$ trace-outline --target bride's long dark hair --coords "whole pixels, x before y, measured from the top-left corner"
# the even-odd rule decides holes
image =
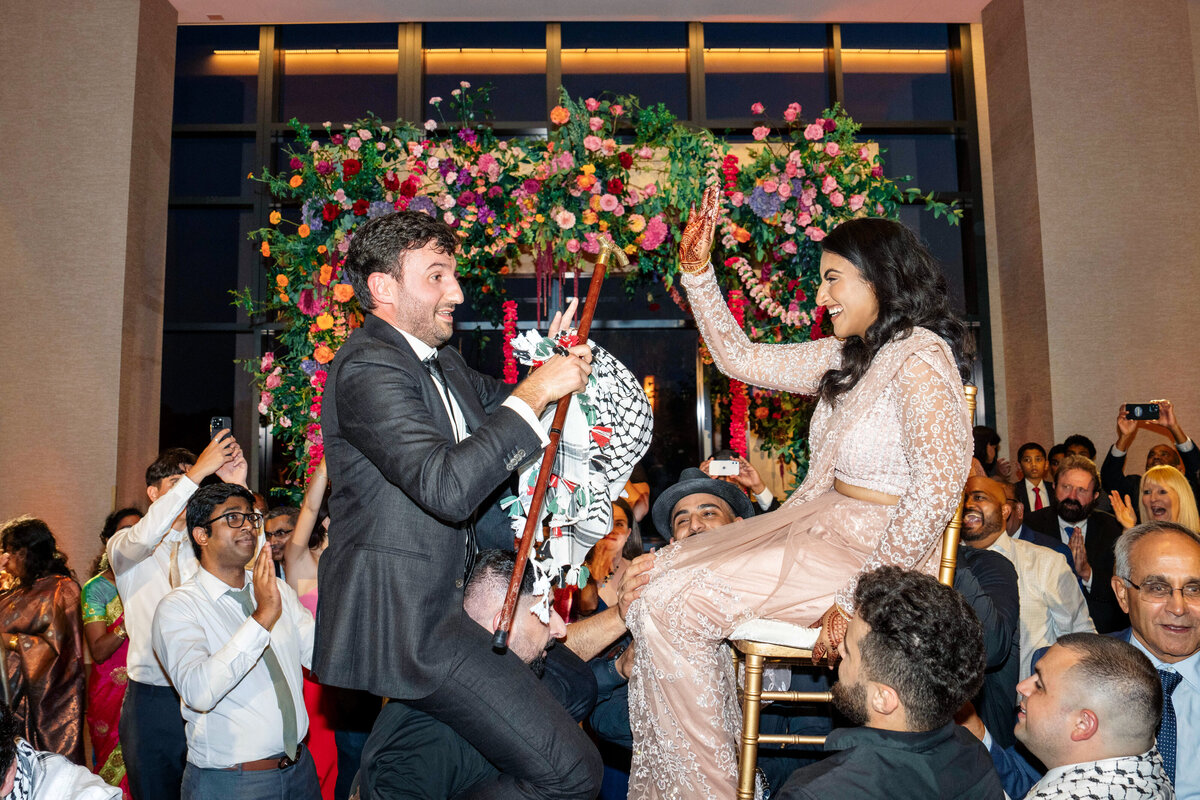
[[[823,249],[849,260],[872,287],[879,307],[878,317],[862,337],[852,336],[844,341],[841,368],[827,371],[819,383],[818,396],[829,403],[854,387],[867,371],[873,358],[883,346],[894,339],[907,337],[915,326],[924,327],[941,336],[948,343],[964,381],[969,374],[967,326],[950,307],[946,280],[933,257],[912,231],[898,222],[881,218],[860,218],[845,222],[834,229],[822,242]]]

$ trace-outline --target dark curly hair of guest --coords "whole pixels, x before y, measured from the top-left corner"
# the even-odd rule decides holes
[[[73,574],[67,565],[66,556],[58,551],[55,538],[45,522],[31,516],[22,516],[6,522],[0,530],[0,549],[8,553],[24,552],[24,576],[21,580],[20,586],[29,586],[47,575],[55,574],[74,578]]]
[[[925,574],[889,565],[861,576],[855,592],[856,613],[871,629],[859,642],[864,678],[894,688],[904,706],[910,731],[928,731],[947,724],[958,709],[978,691],[983,681],[985,658],[982,627],[975,613],[960,593]]]
[[[850,336],[842,346],[842,368],[827,370],[820,382],[818,392],[820,399],[831,402],[854,387],[865,374],[878,351],[891,340],[908,337],[914,327],[924,327],[939,335],[947,342],[964,380],[969,376],[966,326],[950,307],[946,280],[934,258],[913,232],[898,222],[881,218],[860,218],[841,223],[822,242],[823,250],[849,260],[872,287],[879,307],[878,317],[862,337]]]

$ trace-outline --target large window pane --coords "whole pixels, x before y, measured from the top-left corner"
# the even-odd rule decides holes
[[[846,108],[854,118],[861,121],[902,120],[949,120],[954,116],[948,49],[948,29],[946,25],[853,24],[842,26],[842,59]]]
[[[911,177],[911,182],[901,182],[902,186],[914,185],[925,191],[955,192],[959,190],[958,170],[955,137],[951,135],[869,135],[862,138],[874,141],[885,151],[882,155],[886,176],[897,179],[907,175]]]
[[[185,447],[198,454],[207,444],[209,419],[213,416],[234,417],[234,399],[237,382],[248,382],[249,376],[235,362],[235,333],[165,332],[163,338],[163,362],[161,395],[160,448]]]
[[[947,279],[949,297],[953,309],[961,314],[966,312],[963,242],[963,227],[949,225],[944,218],[935,219],[932,212],[926,211],[923,205],[910,205],[901,207],[900,221],[913,230],[939,262]]]
[[[253,137],[206,137],[176,136],[172,142],[170,187],[171,195],[177,197],[220,196],[250,198],[256,185],[246,178],[247,173],[259,171],[254,164],[255,141]]]
[[[573,96],[586,98],[627,94],[637,95],[643,107],[662,102],[679,118],[688,117],[686,64],[687,42],[687,23],[577,23],[562,23],[562,62],[563,84]]]
[[[294,117],[307,124],[329,121],[339,124],[361,118],[371,111],[384,120],[394,120],[397,114],[398,68],[398,24],[345,24],[341,25],[297,25],[281,27],[277,43],[283,52],[283,74],[280,81],[280,120],[285,122]]]
[[[438,96],[448,100],[463,80],[476,87],[489,83],[493,85],[488,106],[493,119],[500,121],[543,121],[546,114],[546,56],[544,23],[425,23],[422,35],[425,70],[425,99]],[[447,105],[443,104],[448,121],[452,121]]]
[[[751,103],[761,102],[770,116],[778,121],[789,103],[800,102],[805,117],[812,118],[828,105],[828,84],[825,71],[825,26],[813,24],[708,23],[704,25],[704,54],[707,116],[712,120],[749,117]]]
[[[165,287],[164,321],[167,325],[193,323],[228,323],[236,321],[236,311],[231,304],[231,291],[243,288],[238,284],[239,262],[262,259],[246,235],[253,227],[253,213],[249,210],[214,208],[173,208],[168,213],[167,248]]]
[[[255,122],[259,64],[258,48],[259,30],[256,26],[221,27],[193,26],[178,28],[174,93],[174,123],[250,123]]]

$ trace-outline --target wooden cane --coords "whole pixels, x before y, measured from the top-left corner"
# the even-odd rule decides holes
[[[519,545],[513,572],[503,604],[500,622],[493,636],[493,648],[500,652],[506,651],[508,638],[514,618],[525,568],[535,536],[541,525],[541,511],[560,440],[562,429],[573,396],[569,395],[559,400],[548,436],[549,442],[545,449],[524,529]],[[577,335],[580,343],[586,343],[610,256],[615,255],[621,267],[628,267],[627,255],[605,238],[597,239],[601,247],[590,281],[588,292],[577,328]]]

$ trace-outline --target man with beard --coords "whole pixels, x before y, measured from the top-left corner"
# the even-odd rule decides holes
[[[470,793],[470,788],[496,777],[498,770],[451,727],[403,703],[389,702],[384,706],[363,750],[358,796],[362,800],[399,797],[438,800]],[[568,708],[578,700],[569,693],[576,683],[570,675],[564,681],[562,671],[574,667],[586,673],[590,668],[564,647],[555,647],[555,641],[566,634],[565,622],[551,606],[548,624],[542,622],[531,610],[535,604],[533,570],[525,570],[509,643],[509,650],[522,659],[562,705]],[[470,618],[490,634],[497,628],[506,591],[516,562],[512,551],[489,550],[481,552],[462,598],[465,611]],[[555,658],[547,660],[548,648],[554,648]]]
[[[1018,681],[1031,675],[1031,661],[1034,651],[1054,643],[1061,635],[1076,632],[1095,632],[1082,593],[1064,558],[1051,549],[1010,537],[1005,529],[1014,509],[1006,501],[1004,485],[989,478],[973,477],[968,479],[965,490],[962,540],[967,546],[998,552],[1013,563],[1016,570],[1020,600],[1020,667]],[[989,729],[1000,727],[989,724]]]
[[[822,761],[796,771],[778,793],[779,800],[824,799],[833,796],[864,798],[970,798],[974,800],[1004,797],[999,780],[982,745],[952,720],[955,713],[976,691],[982,683],[985,657],[980,623],[960,593],[923,574],[885,566],[862,576],[855,592],[855,612],[840,648],[839,680],[833,688],[835,706],[859,727],[837,729],[828,736],[824,749],[831,754]]]
[[[1113,548],[1122,531],[1122,526],[1112,515],[1098,510],[1100,479],[1094,461],[1082,456],[1070,455],[1060,463],[1055,489],[1057,506],[1033,512],[1026,517],[1026,523],[1031,529],[1068,544],[1074,557],[1074,570],[1082,583],[1088,608],[1097,631],[1106,634],[1129,626],[1129,620],[1118,604],[1111,584],[1114,556]]]

